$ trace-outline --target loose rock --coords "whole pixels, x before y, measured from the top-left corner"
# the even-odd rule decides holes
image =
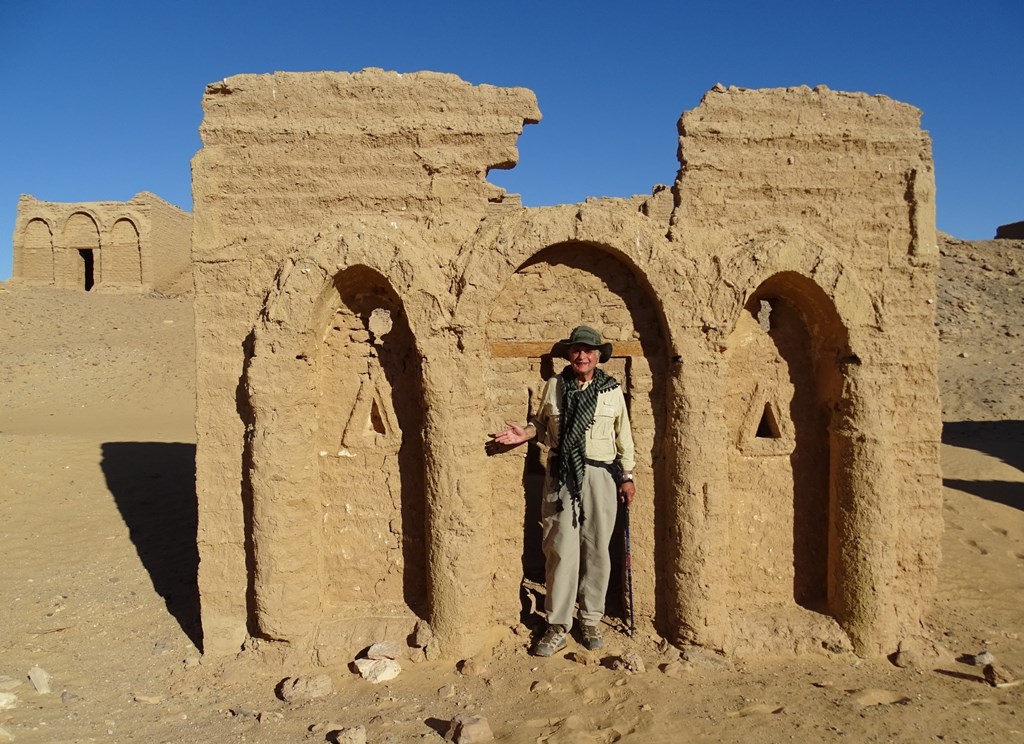
[[[679,660],[675,660],[665,664],[661,667],[661,671],[669,678],[678,678],[691,668],[688,663]]]
[[[629,674],[641,674],[646,671],[646,667],[642,658],[634,652],[627,652],[612,662],[612,668],[618,671],[623,671]]]
[[[725,671],[730,669],[731,665],[726,659],[714,652],[698,646],[691,646],[682,650],[681,655],[682,660],[689,662],[694,668],[721,671]]]
[[[928,639],[918,638],[909,638],[901,641],[897,652],[892,658],[893,663],[900,668],[919,670],[930,670],[938,666],[943,659],[952,656],[947,651]]]
[[[367,651],[366,658],[373,660],[384,659],[396,659],[401,655],[402,647],[395,641],[384,641],[373,644]]]
[[[327,740],[337,744],[366,744],[367,740],[366,729],[362,726],[357,727],[348,727],[330,731],[327,735]]]
[[[18,699],[16,694],[9,692],[0,692],[0,710],[7,710],[16,707]]]
[[[463,676],[472,677],[481,676],[487,673],[488,669],[485,664],[473,658],[469,658],[459,663],[459,671]]]
[[[901,694],[886,690],[873,689],[855,690],[852,691],[852,700],[857,706],[864,707],[879,705],[904,704],[910,702],[910,698]]]
[[[52,676],[42,668],[35,666],[29,671],[28,678],[37,692],[41,694],[49,694],[51,691],[51,686]]]
[[[460,744],[474,744],[493,741],[494,737],[493,733],[486,718],[481,716],[467,716],[459,715],[452,720],[444,739]]]
[[[304,676],[284,679],[279,685],[277,692],[279,698],[287,702],[300,702],[311,699],[323,697],[330,694],[333,690],[333,683],[329,675],[321,674],[320,675]]]
[[[994,663],[985,664],[983,671],[983,675],[986,681],[992,686],[1002,688],[1016,686],[1022,682],[1016,678],[1016,674],[1007,667],[1003,665],[997,665]]]
[[[401,667],[398,662],[392,659],[379,659],[375,660],[367,659],[358,659],[354,662],[362,678],[374,684],[376,684],[393,679],[399,675],[401,671]]]
[[[545,680],[538,680],[533,682],[530,688],[530,691],[535,693],[548,692],[552,689],[551,683]]]

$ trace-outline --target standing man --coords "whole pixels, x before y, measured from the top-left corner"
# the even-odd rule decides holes
[[[537,656],[550,656],[566,646],[575,604],[578,600],[583,645],[592,651],[603,646],[599,625],[603,615],[611,568],[609,546],[617,514],[617,500],[629,507],[636,491],[633,481],[634,445],[621,384],[596,366],[609,360],[613,348],[592,327],[578,326],[552,350],[570,362],[560,373],[547,381],[538,411],[524,427],[507,421],[508,428],[493,437],[502,445],[516,445],[535,438],[551,447],[542,503],[543,546],[546,562],[546,608],[548,627],[532,651]]]

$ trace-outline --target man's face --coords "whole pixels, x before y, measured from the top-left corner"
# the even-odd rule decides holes
[[[600,353],[599,349],[590,347],[582,344],[575,344],[569,347],[568,355],[569,361],[574,371],[578,378],[585,381],[591,378],[597,365],[599,359]]]

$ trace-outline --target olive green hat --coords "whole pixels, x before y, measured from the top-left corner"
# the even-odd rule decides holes
[[[552,353],[562,357],[568,359],[569,348],[574,345],[583,345],[600,350],[600,363],[606,363],[612,354],[612,344],[605,342],[597,331],[587,326],[579,326],[574,328],[568,338],[559,341],[552,347]]]

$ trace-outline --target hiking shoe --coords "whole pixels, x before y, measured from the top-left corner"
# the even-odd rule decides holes
[[[600,649],[603,645],[603,640],[599,626],[593,625],[582,625],[581,629],[582,643],[587,650],[595,650]]]
[[[537,656],[545,657],[549,657],[558,651],[566,647],[568,631],[564,625],[549,625],[545,632],[535,645],[533,653]]]

